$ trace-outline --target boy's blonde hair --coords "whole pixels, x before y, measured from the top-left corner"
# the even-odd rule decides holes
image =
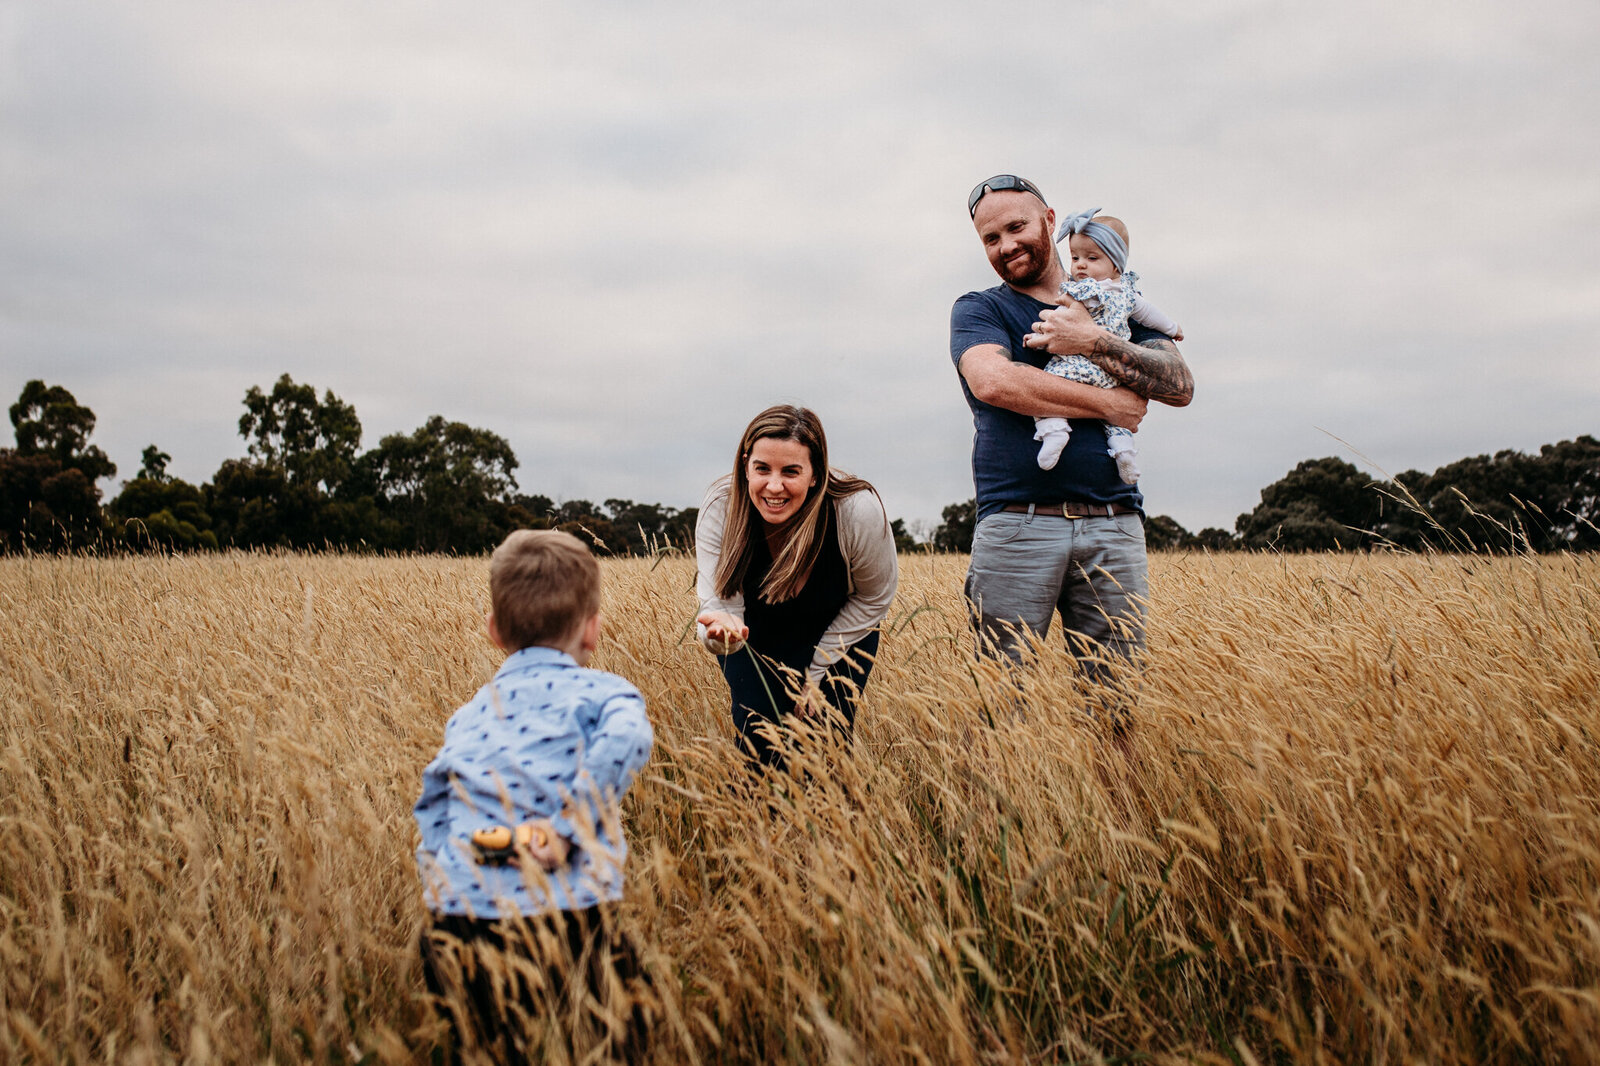
[[[558,646],[570,639],[582,625],[599,611],[601,598],[600,574],[597,562],[579,539],[560,530],[514,530],[492,554],[490,565],[490,591],[496,631],[510,651],[533,646]]]

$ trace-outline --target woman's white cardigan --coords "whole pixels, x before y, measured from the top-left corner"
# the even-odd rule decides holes
[[[836,501],[839,546],[849,574],[849,597],[818,643],[806,677],[813,682],[820,680],[830,666],[886,618],[898,581],[898,564],[892,532],[882,503],[872,491],[862,491]],[[715,592],[714,576],[719,564],[732,478],[726,476],[711,485],[699,511],[696,528],[697,587],[701,612],[716,611],[732,615],[742,626],[744,618],[744,596],[739,594],[724,598]],[[719,651],[707,641],[705,625],[699,625],[698,637],[709,651]]]

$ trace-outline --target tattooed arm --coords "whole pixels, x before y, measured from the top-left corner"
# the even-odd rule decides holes
[[[1089,359],[1123,384],[1148,399],[1177,407],[1185,406],[1192,400],[1194,387],[1192,376],[1176,345],[1170,339],[1163,337],[1136,343],[1103,332],[1086,354]]]
[[[1139,343],[1123,340],[1098,326],[1080,304],[1074,303],[1045,310],[1024,343],[1059,355],[1082,354],[1124,385],[1148,399],[1177,407],[1185,406],[1192,400],[1194,387],[1191,373],[1176,346],[1169,338],[1158,337]]]
[[[1009,352],[998,344],[980,344],[968,349],[961,357],[957,367],[974,397],[982,402],[1026,415],[1100,419],[1135,432],[1146,413],[1147,401],[1134,390],[1125,388],[1104,388],[1066,380],[1020,361],[1013,361]]]

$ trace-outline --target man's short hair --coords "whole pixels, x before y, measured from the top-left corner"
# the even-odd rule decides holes
[[[581,625],[600,610],[601,586],[598,563],[578,538],[559,530],[523,530],[513,531],[493,553],[490,563],[490,590],[496,630],[509,651],[534,646],[558,646],[569,640]]]

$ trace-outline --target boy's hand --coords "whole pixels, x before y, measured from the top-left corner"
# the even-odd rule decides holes
[[[522,823],[513,830],[501,825],[496,825],[475,831],[471,838],[479,863],[519,866],[522,856],[526,855],[549,873],[565,865],[570,852],[570,843],[557,834],[548,819],[535,822]]]
[[[720,649],[719,654],[730,654],[738,650],[748,638],[749,629],[725,612],[706,611],[697,616],[697,623],[706,627],[706,640],[716,649]]]
[[[524,852],[546,872],[551,872],[565,865],[571,850],[570,843],[556,832],[548,819],[535,822],[525,823],[518,826],[515,833],[518,853]]]

